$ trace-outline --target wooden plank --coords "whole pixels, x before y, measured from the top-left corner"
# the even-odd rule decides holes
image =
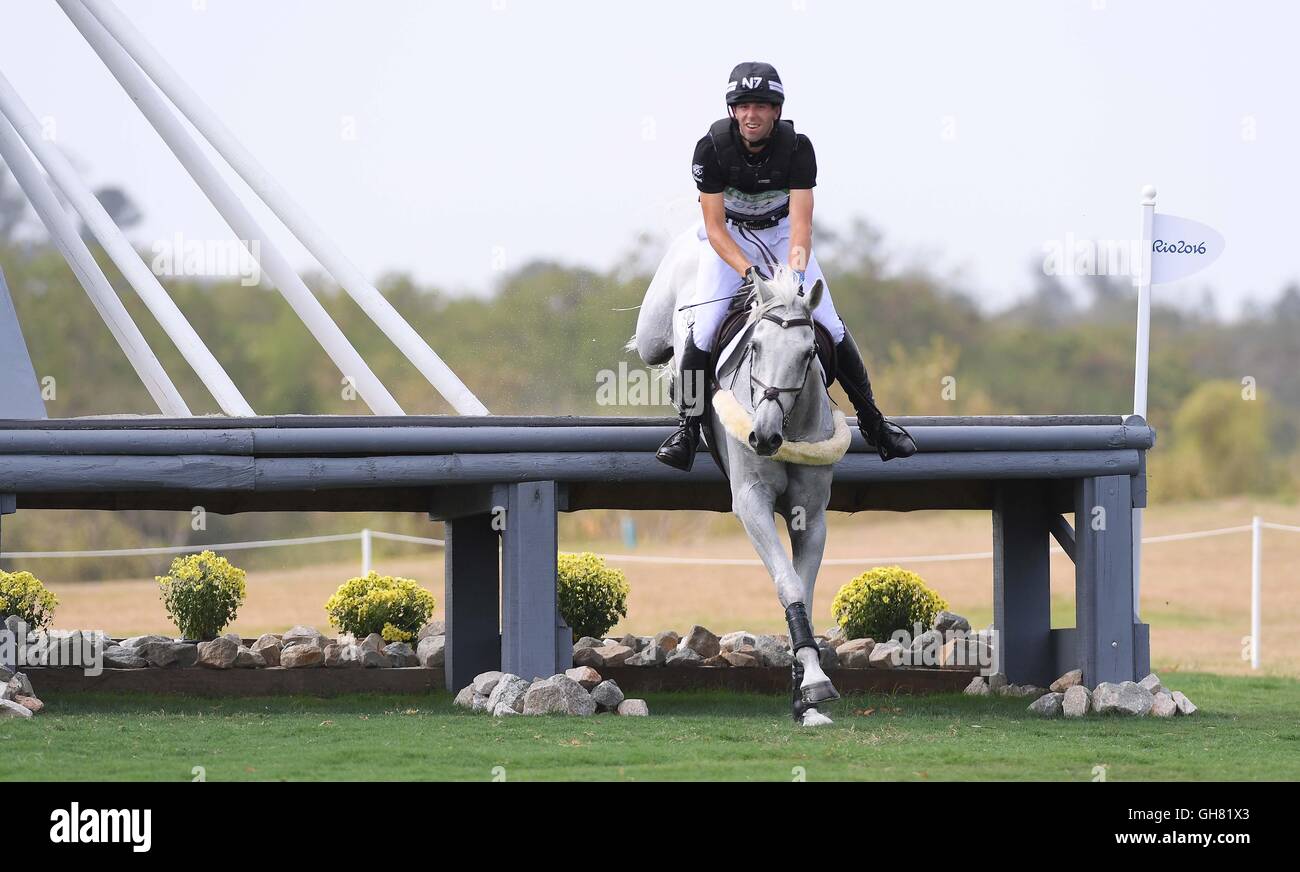
[[[351,668],[270,668],[220,670],[201,668],[104,669],[100,675],[92,676],[77,668],[34,667],[23,669],[45,702],[64,695],[85,692],[175,694],[223,698],[278,695],[328,697],[345,694],[369,693],[425,695],[444,688],[443,670],[419,667],[371,669]]]
[[[599,668],[602,678],[614,680],[628,698],[639,694],[704,689],[730,690],[761,693],[790,694],[790,669],[766,667],[723,668],[719,667],[637,667],[620,666]],[[929,693],[962,691],[979,670],[962,668],[926,669],[905,667],[889,669],[837,669],[828,674],[840,693]],[[831,716],[844,707],[842,703],[831,703]],[[783,700],[784,706],[781,710],[788,718],[788,700]]]
[[[17,314],[4,278],[3,271],[0,271],[0,417],[12,419],[44,420],[47,416],[37,377],[17,318]]]
[[[528,482],[509,486],[505,528],[502,534],[502,670],[525,678],[548,677],[564,670],[571,663],[572,643],[569,631],[559,616],[556,578],[557,534],[556,487],[555,482]]]
[[[1090,687],[1097,683],[1141,679],[1143,675],[1136,675],[1137,653],[1132,609],[1133,597],[1132,559],[1132,504],[1129,475],[1085,478],[1076,485],[1075,537],[1076,541],[1076,626],[1078,630],[1079,659],[1084,681]]]
[[[501,668],[501,638],[499,630],[500,579],[499,558],[499,532],[492,527],[492,514],[482,514],[446,521],[444,537],[444,595],[446,631],[444,668],[445,686],[458,690],[469,684],[476,674]]]

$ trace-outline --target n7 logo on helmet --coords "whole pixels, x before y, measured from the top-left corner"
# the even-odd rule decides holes
[[[756,89],[762,84],[762,77],[744,77],[742,80],[742,87],[745,89]]]

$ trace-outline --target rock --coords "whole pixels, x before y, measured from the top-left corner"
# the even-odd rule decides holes
[[[221,636],[210,641],[200,642],[197,646],[197,665],[207,668],[216,669],[231,669],[234,665],[240,649],[239,643],[226,636]]]
[[[445,635],[440,634],[427,636],[421,639],[416,650],[416,655],[420,666],[428,668],[437,668],[445,665]]]
[[[105,668],[122,669],[132,669],[149,667],[149,663],[137,654],[135,649],[119,645],[113,645],[105,649],[103,664]]]
[[[719,655],[729,666],[736,667],[757,667],[760,663],[755,657],[748,654],[737,651],[732,651]]]
[[[755,647],[757,642],[757,637],[747,631],[735,631],[722,635],[719,641],[720,648],[722,653],[735,651],[744,646]]]
[[[1065,694],[1058,692],[1050,692],[1041,696],[1028,706],[1027,711],[1045,717],[1054,717],[1062,714],[1062,701]]]
[[[1177,712],[1178,707],[1170,693],[1162,691],[1155,694],[1153,704],[1151,710],[1151,715],[1157,717],[1173,717]]]
[[[635,716],[644,717],[649,716],[648,706],[645,700],[639,699],[626,699],[617,706],[617,714],[621,716]]]
[[[26,707],[16,702],[6,699],[0,699],[0,718],[10,717],[21,718],[31,718],[33,715],[32,711]]]
[[[652,641],[640,651],[625,660],[623,666],[659,666],[664,664],[666,657],[664,650]]]
[[[472,684],[461,689],[457,694],[453,701],[453,705],[471,710],[474,696],[474,689]]]
[[[827,642],[823,640],[818,642],[820,666],[824,672],[829,672],[838,668],[839,664],[838,658],[835,647],[832,646]]]
[[[719,638],[707,629],[695,624],[679,644],[689,647],[703,658],[713,657],[720,653],[721,648]]]
[[[1178,691],[1173,691],[1172,697],[1176,705],[1179,715],[1193,715],[1198,709],[1184,694]]]
[[[8,615],[4,622],[5,628],[14,634],[16,638],[24,634],[25,624],[20,616],[16,615]]]
[[[243,645],[243,639],[240,634],[233,631],[221,634],[223,638],[227,638],[232,640],[238,645]]]
[[[574,645],[574,650],[575,654],[580,650],[590,648],[602,647],[604,643],[603,639],[587,636],[583,636]]]
[[[793,665],[793,656],[790,651],[788,641],[781,636],[769,634],[758,635],[754,646],[759,653],[762,664],[769,667],[788,668]]]
[[[490,711],[487,707],[487,703],[490,697],[476,692],[474,692],[472,697],[471,710],[477,712]]]
[[[605,668],[605,662],[602,652],[603,646],[587,647],[576,650],[574,654],[573,661],[574,665],[596,669]]]
[[[608,645],[595,650],[600,654],[604,667],[621,665],[636,652],[633,648],[620,644],[615,645]]]
[[[245,646],[241,646],[238,650],[234,666],[237,668],[262,668],[267,665],[265,660],[262,655]]]
[[[625,698],[624,694],[615,682],[611,680],[601,682],[591,690],[591,695],[600,711],[615,711]]]
[[[988,684],[991,692],[996,693],[1002,688],[1007,685],[1007,679],[1005,673],[994,673],[988,676]]]
[[[326,668],[338,668],[343,665],[342,654],[344,647],[334,643],[331,643],[324,648],[322,653],[323,657],[323,666]]]
[[[495,716],[501,716],[507,713],[514,714],[522,712],[524,698],[530,686],[530,682],[515,674],[505,673],[500,676],[488,698],[485,705],[485,710],[489,711]]]
[[[585,689],[590,691],[602,682],[602,678],[596,670],[590,667],[575,667],[565,671],[564,674],[576,681]]]
[[[416,640],[417,644],[427,638],[435,636],[445,636],[445,621],[431,621],[419,630]]]
[[[620,640],[620,644],[629,647],[634,654],[640,652],[646,643],[644,638],[629,633],[624,635]]]
[[[666,657],[665,664],[669,667],[696,667],[702,665],[704,658],[692,649],[684,644],[680,644]]]
[[[322,666],[325,658],[323,649],[314,644],[297,644],[284,649],[281,653],[280,665],[286,669],[301,668],[313,668]]]
[[[1036,699],[1041,696],[1050,692],[1047,688],[1043,688],[1032,684],[1026,684],[1022,685],[1013,685],[1009,686],[1008,695],[1022,697],[1032,697]],[[1015,688],[1011,691],[1010,688]]]
[[[414,667],[421,665],[415,650],[411,645],[405,642],[395,642],[388,645],[383,649],[385,654],[392,660],[393,666],[397,668]]]
[[[24,695],[19,695],[14,698],[13,702],[26,708],[34,715],[38,714],[43,710],[45,706],[43,702],[34,696]]]
[[[963,691],[964,695],[985,696],[990,694],[988,686],[984,678],[977,675],[971,681]]]
[[[941,653],[944,642],[943,634],[936,630],[928,630],[915,638],[910,647],[905,653],[904,663],[914,666],[935,667],[939,666],[941,662]]]
[[[480,695],[489,696],[499,681],[506,673],[496,670],[483,672],[475,676],[472,682],[475,693]]]
[[[1154,695],[1160,693],[1171,693],[1162,684],[1156,674],[1152,673],[1146,676],[1137,683]]]
[[[972,630],[969,621],[963,616],[946,610],[938,612],[933,622],[933,629],[940,633],[959,632],[968,633]]]
[[[984,641],[975,637],[968,636],[950,639],[941,648],[939,656],[939,665],[953,667],[986,667],[992,665],[992,652]]]
[[[530,687],[525,696],[522,713],[526,715],[535,715],[555,713],[583,716],[588,716],[595,713],[597,705],[593,697],[575,681],[564,675],[555,675],[543,682]]]
[[[675,649],[680,642],[680,635],[674,631],[662,631],[654,636],[652,644],[659,648],[665,657]]]
[[[491,710],[492,716],[500,717],[521,715],[522,712],[508,706],[503,703]]]
[[[262,634],[250,647],[252,651],[262,656],[267,666],[279,666],[283,645],[279,638],[271,634]]]
[[[13,671],[7,667],[0,665],[0,684],[7,683],[14,675]]]
[[[1100,683],[1092,692],[1092,703],[1094,710],[1101,714],[1115,713],[1136,716],[1145,716],[1150,712],[1154,702],[1154,696],[1147,690],[1135,682],[1126,681],[1118,684],[1107,682]]]
[[[1051,683],[1050,690],[1056,692],[1065,693],[1069,688],[1082,685],[1082,672],[1079,668],[1066,673]]]
[[[846,668],[867,668],[869,664],[869,657],[872,650],[875,646],[875,642],[869,638],[842,641],[836,650],[840,666]]]
[[[301,644],[310,644],[323,649],[322,639],[324,635],[312,627],[297,624],[282,636],[282,647],[286,648]]]
[[[359,647],[357,643],[340,644],[338,647],[338,661],[335,668],[360,668],[364,665],[362,661],[362,655]],[[379,657],[376,652],[370,652],[371,657]]]
[[[1085,687],[1080,684],[1076,684],[1067,688],[1064,693],[1062,703],[1063,715],[1068,718],[1084,717],[1091,708],[1091,692]]]
[[[357,661],[363,668],[388,668],[392,666],[392,659],[381,651],[365,648],[358,645],[353,648],[355,651]]]
[[[898,640],[891,640],[886,642],[875,645],[868,656],[869,668],[892,668],[902,664],[903,646]]]
[[[157,642],[170,643],[175,641],[173,638],[157,635],[145,635],[126,638],[120,643],[121,647],[133,649],[137,649],[142,645],[151,642]]]
[[[837,625],[829,629],[823,634],[825,639],[833,647],[837,649],[843,644],[850,641],[844,632],[842,627]]]
[[[143,658],[155,667],[188,667],[196,664],[198,653],[197,646],[193,644],[173,641],[162,642],[150,641],[140,645],[135,649],[138,656]]]
[[[382,653],[387,643],[379,633],[371,633],[365,637],[359,645],[362,650]],[[286,645],[289,644],[286,638]]]
[[[700,665],[705,667],[724,668],[731,668],[731,663],[720,653],[710,658],[704,658]]]

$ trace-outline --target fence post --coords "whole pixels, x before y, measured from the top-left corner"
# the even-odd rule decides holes
[[[372,537],[370,529],[366,528],[361,531],[362,559],[362,577],[368,575],[371,570],[372,564]]]
[[[1255,515],[1252,519],[1252,572],[1251,635],[1251,669],[1258,669],[1260,661],[1261,586],[1262,516]]]

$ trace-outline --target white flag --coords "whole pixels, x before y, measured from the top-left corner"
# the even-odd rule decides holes
[[[1151,284],[1172,282],[1198,272],[1213,263],[1224,250],[1225,242],[1222,235],[1205,224],[1185,218],[1157,213],[1153,217],[1151,252]]]

